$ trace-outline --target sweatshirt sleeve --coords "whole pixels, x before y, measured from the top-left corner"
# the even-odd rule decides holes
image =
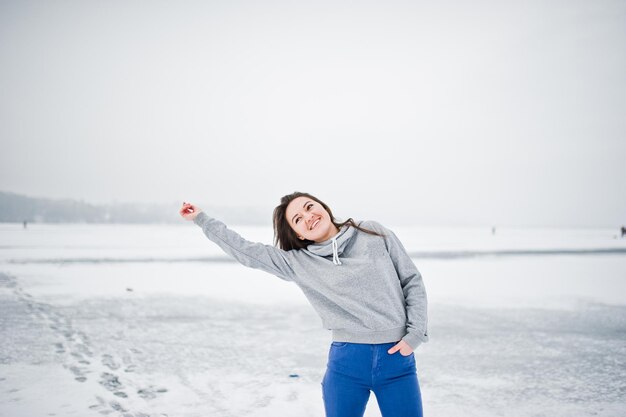
[[[410,345],[414,351],[422,342],[428,342],[427,321],[427,296],[421,274],[407,253],[403,245],[394,233],[390,230],[383,227],[387,248],[399,278],[405,299],[407,316],[407,326],[408,332],[402,339]]]
[[[209,216],[205,212],[201,212],[194,218],[194,223],[201,227],[204,233],[209,239],[215,243],[226,253],[245,266],[265,271],[287,281],[293,281],[295,275],[288,261],[288,252],[270,245],[248,241],[235,232],[231,230],[222,222]]]

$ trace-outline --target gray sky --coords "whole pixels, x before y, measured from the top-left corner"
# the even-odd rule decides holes
[[[353,1],[212,1],[0,1],[0,190],[53,198],[82,198],[93,203],[189,201],[217,205],[247,204],[272,209],[282,195],[297,190],[312,192],[330,204],[336,215],[395,223],[477,225],[615,226],[626,222],[626,1]]]

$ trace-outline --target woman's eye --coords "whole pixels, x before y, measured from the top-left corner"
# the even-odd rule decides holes
[[[301,218],[297,218],[295,221],[296,225],[300,219]]]
[[[310,204],[307,206],[307,210],[309,210],[313,205],[314,204]]]

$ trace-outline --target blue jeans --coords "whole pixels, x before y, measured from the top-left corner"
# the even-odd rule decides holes
[[[342,342],[331,342],[327,367],[322,383],[322,390],[326,417],[362,417],[370,395],[370,390],[374,392],[383,417],[422,417],[422,408],[421,395],[417,377],[414,353],[404,357],[398,350],[393,355],[386,352],[398,342],[378,344],[366,344]]]

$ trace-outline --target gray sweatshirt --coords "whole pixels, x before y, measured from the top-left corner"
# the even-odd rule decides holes
[[[201,211],[194,220],[208,238],[241,264],[267,272],[285,280],[294,282],[302,291],[321,318],[324,328],[332,330],[332,341],[371,344],[393,342],[403,339],[415,350],[420,343],[428,341],[427,326],[427,299],[422,277],[401,243],[392,231],[373,221],[360,221],[359,226],[384,234],[384,237],[367,234],[347,225],[343,226],[335,237],[323,242],[311,244],[305,249],[285,251],[271,245],[248,241],[222,223]]]

